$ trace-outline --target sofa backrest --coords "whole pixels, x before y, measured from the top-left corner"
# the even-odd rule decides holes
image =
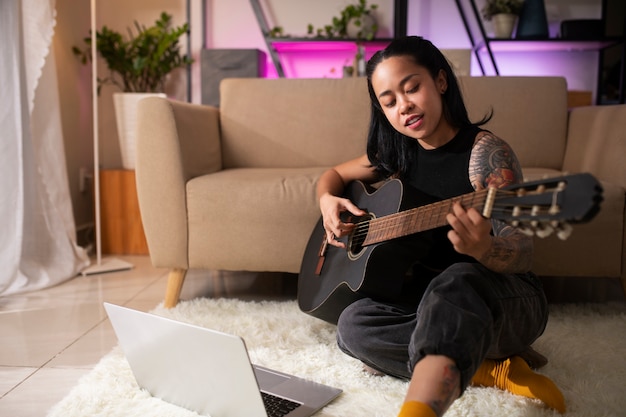
[[[568,140],[568,146],[564,161],[563,171],[574,172],[589,172],[595,175],[598,179],[617,184],[626,189],[626,104],[610,105],[579,107],[572,109],[569,117]]]
[[[459,81],[464,94],[465,102],[472,122],[479,120],[493,109],[493,116],[489,123],[483,126],[509,143],[518,157],[523,167],[528,168],[540,167],[561,170],[567,142],[568,109],[567,104],[567,87],[565,79],[561,77],[514,77],[496,76],[494,77],[460,77]]]
[[[250,79],[226,79],[221,82],[220,117],[223,164],[224,168],[245,167],[276,167],[331,166],[365,153],[370,111],[366,80],[362,78],[322,79]],[[492,120],[484,126],[511,144],[524,167],[561,168],[565,151],[567,128],[567,92],[565,80],[560,77],[464,77],[459,78],[471,120],[479,120],[493,109],[494,113]]]
[[[364,153],[369,119],[369,102],[366,79],[362,78],[328,79],[224,79],[220,86],[220,118],[223,164],[224,168],[245,167],[298,167],[331,166]]]

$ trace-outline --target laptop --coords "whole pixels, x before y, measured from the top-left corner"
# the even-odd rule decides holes
[[[103,303],[120,344],[139,386],[145,389],[153,396],[200,414],[215,417],[249,417],[266,416],[309,417],[341,394],[342,390],[266,368],[251,364],[245,342],[241,337],[181,322],[117,305]],[[266,405],[276,401],[278,405]]]

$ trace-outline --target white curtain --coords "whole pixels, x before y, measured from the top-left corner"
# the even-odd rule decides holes
[[[0,240],[0,295],[30,291],[54,285],[74,277],[90,263],[85,251],[76,244],[75,229],[67,176],[59,106],[58,88],[52,41],[55,23],[55,0],[0,0]]]

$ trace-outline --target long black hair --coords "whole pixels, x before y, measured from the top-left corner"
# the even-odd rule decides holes
[[[416,64],[426,68],[433,79],[437,78],[442,69],[445,73],[447,84],[447,90],[442,94],[443,110],[443,117],[452,127],[460,129],[474,125],[479,126],[488,122],[491,117],[491,113],[476,123],[472,123],[469,118],[457,79],[447,60],[438,48],[429,41],[417,36],[409,36],[393,40],[384,50],[376,52],[368,62],[366,68],[366,73],[371,105],[371,114],[367,145],[367,154],[370,161],[382,177],[395,176],[402,178],[409,171],[411,158],[417,146],[417,141],[402,134],[394,129],[386,117],[373,89],[371,80],[372,75],[379,64],[390,57],[403,56],[411,57]]]

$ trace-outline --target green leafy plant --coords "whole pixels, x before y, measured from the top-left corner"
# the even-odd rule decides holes
[[[129,28],[129,39],[127,40],[119,33],[104,26],[101,31],[96,31],[96,49],[98,53],[106,62],[109,72],[109,76],[105,78],[98,78],[98,93],[104,84],[111,84],[115,85],[125,92],[163,92],[167,75],[175,69],[193,63],[192,59],[180,53],[179,37],[188,32],[188,23],[175,28],[171,28],[172,16],[163,12],[152,27],[143,27],[135,21],[136,34]],[[72,47],[73,53],[86,65],[92,58],[91,53],[92,35],[83,39],[85,44],[82,49],[76,46]]]
[[[485,4],[481,10],[483,18],[487,21],[491,21],[492,17],[498,14],[508,14],[519,15],[521,11],[523,4],[523,0],[487,0]]]
[[[284,32],[284,28],[280,26],[275,26],[268,32],[268,36],[271,38],[288,38],[292,36]]]
[[[357,32],[357,39],[372,40],[378,28],[376,22],[370,29],[365,27],[364,23],[367,17],[372,17],[372,13],[378,8],[377,4],[368,5],[366,0],[359,0],[358,3],[346,6],[340,13],[340,15],[332,18],[332,23],[321,28],[316,28],[311,24],[309,24],[307,33],[316,37],[335,38],[346,38],[348,35],[348,26],[351,22],[357,27],[362,29]]]

